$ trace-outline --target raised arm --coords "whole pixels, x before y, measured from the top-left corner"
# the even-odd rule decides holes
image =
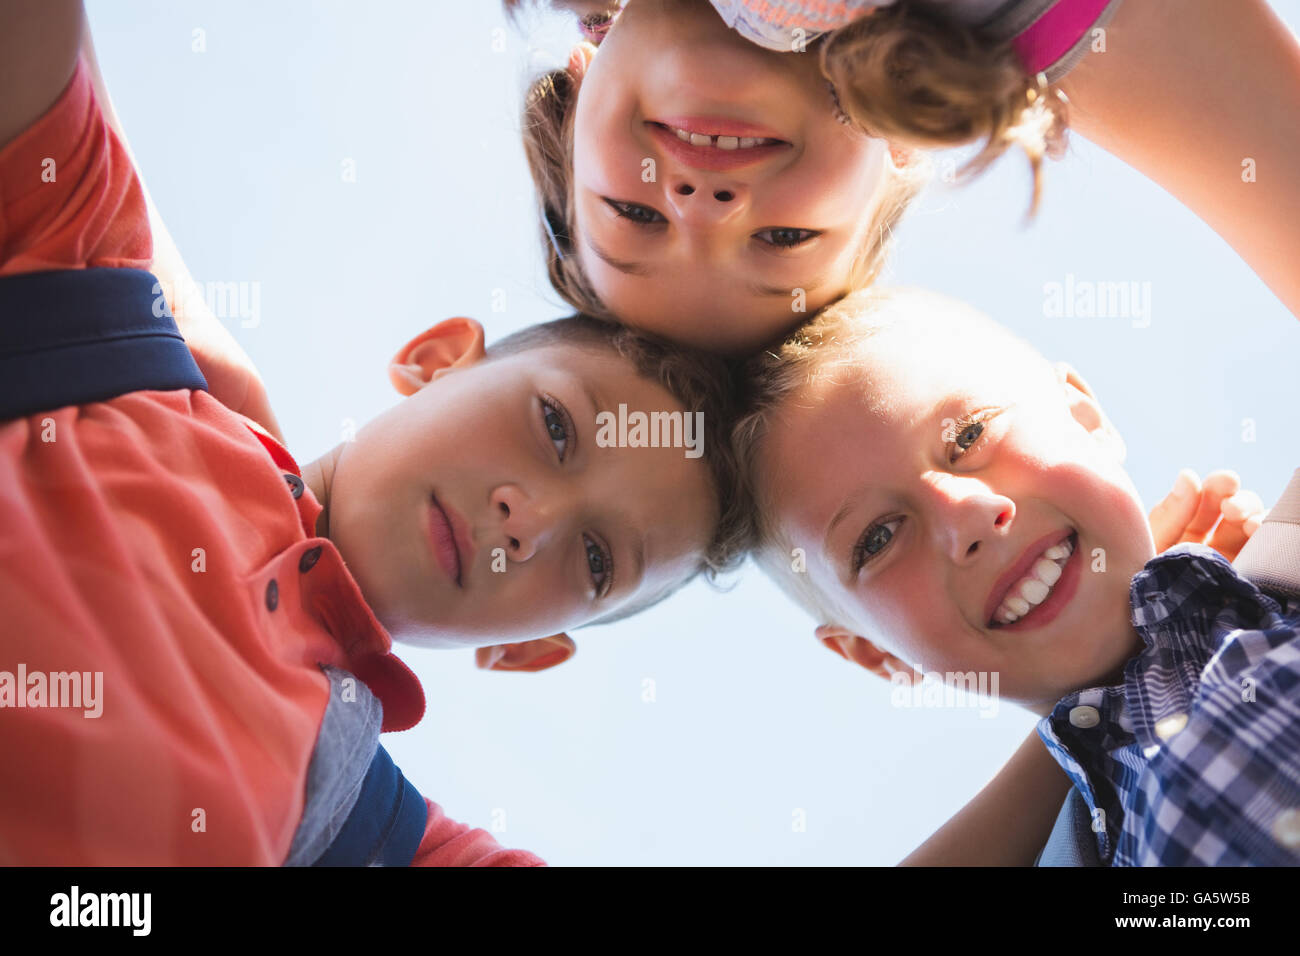
[[[213,313],[197,287],[149,192],[124,130],[117,116],[98,65],[89,24],[83,21],[80,48],[91,76],[92,84],[105,118],[130,156],[145,197],[153,240],[154,256],[151,270],[159,280],[178,327],[208,384],[209,393],[224,405],[254,420],[283,444],[285,440],[269,402],[265,386],[251,359],[230,332]]]
[[[0,8],[0,147],[9,143],[53,105],[73,74],[76,62],[82,26],[82,0],[7,0]]]
[[[84,58],[102,117],[130,157],[129,144],[114,111],[98,66],[82,0],[5,0],[0,5],[0,148],[6,146],[39,120],[55,104],[73,76],[79,56]],[[187,293],[195,286],[145,186],[132,156],[132,165],[147,207],[154,257],[149,266],[159,279],[178,326],[207,381],[211,395],[234,410],[251,417],[283,442],[279,426],[270,408],[266,390],[250,359],[200,296]],[[67,200],[68,190],[46,192],[50,204]],[[34,178],[43,175],[43,168],[34,165],[29,174]],[[139,250],[139,256],[147,256],[146,245]]]
[[[1050,754],[1035,731],[1027,738],[993,779],[960,811],[899,864],[905,866],[1030,866],[1048,839],[1071,782]]]
[[[1293,314],[1300,316],[1300,108],[1300,42],[1263,0],[1125,0],[1106,29],[1105,51],[1087,55],[1061,84],[1070,101],[1070,127],[1142,172],[1189,207],[1229,243]]]

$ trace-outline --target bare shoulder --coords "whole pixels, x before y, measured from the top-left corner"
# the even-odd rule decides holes
[[[75,69],[84,20],[82,0],[5,0],[0,5],[0,146],[7,144],[36,120],[57,100]]]

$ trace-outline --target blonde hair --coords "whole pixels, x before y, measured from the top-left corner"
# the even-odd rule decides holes
[[[770,485],[759,480],[761,450],[786,408],[803,397],[810,387],[835,375],[835,385],[848,380],[860,381],[862,359],[871,339],[892,326],[924,322],[926,335],[943,328],[946,335],[977,331],[982,336],[997,335],[1000,347],[1037,369],[1037,373],[1056,381],[1056,370],[1032,344],[975,308],[954,298],[920,289],[875,287],[859,290],[824,308],[776,346],[749,359],[744,370],[745,408],[735,420],[731,434],[733,457],[744,484],[743,497],[753,505],[753,560],[799,604],[823,617],[823,623],[844,623],[837,600],[821,592],[808,574],[777,573],[789,559],[791,544],[776,520],[777,508]]]
[[[744,484],[743,497],[753,505],[751,556],[758,567],[798,604],[819,618],[821,623],[845,623],[838,602],[818,587],[810,574],[791,572],[791,543],[774,520],[775,504],[758,479],[760,450],[782,408],[827,372],[855,364],[860,346],[896,316],[887,307],[900,298],[900,289],[863,288],[824,308],[772,349],[764,350],[749,360],[744,371],[746,410],[736,419],[731,436],[733,456]]]

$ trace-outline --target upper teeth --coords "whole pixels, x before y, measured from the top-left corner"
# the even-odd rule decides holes
[[[1004,624],[1012,623],[1027,614],[1031,608],[1040,604],[1045,600],[1061,576],[1063,568],[1073,551],[1072,538],[1050,547],[1036,560],[1029,573],[1014,583],[993,615],[995,621]]]
[[[777,144],[782,141],[776,139],[753,137],[739,137],[722,135],[714,136],[690,132],[672,127],[667,127],[681,140],[695,146],[710,146],[723,149],[732,150],[739,148],[749,148],[761,145]]]

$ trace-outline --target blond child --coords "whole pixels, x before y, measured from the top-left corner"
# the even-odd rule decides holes
[[[1186,543],[1158,556],[1142,505],[1123,467],[1124,445],[1086,382],[1066,364],[1051,365],[1027,344],[968,307],[928,293],[877,290],[856,293],[753,363],[754,409],[736,428],[737,452],[747,464],[760,517],[757,560],[769,577],[819,619],[818,640],[848,660],[891,680],[910,683],[913,673],[998,674],[1000,695],[1041,716],[1037,732],[1092,814],[1099,861],[1113,865],[1300,863],[1300,715],[1294,703],[1300,610],[1296,595],[1251,583],[1214,550]],[[1232,494],[1212,544],[1236,554],[1258,517],[1258,501]],[[1024,803],[1004,805],[1000,823],[1010,828]],[[1031,808],[1026,826],[1043,835]]]

